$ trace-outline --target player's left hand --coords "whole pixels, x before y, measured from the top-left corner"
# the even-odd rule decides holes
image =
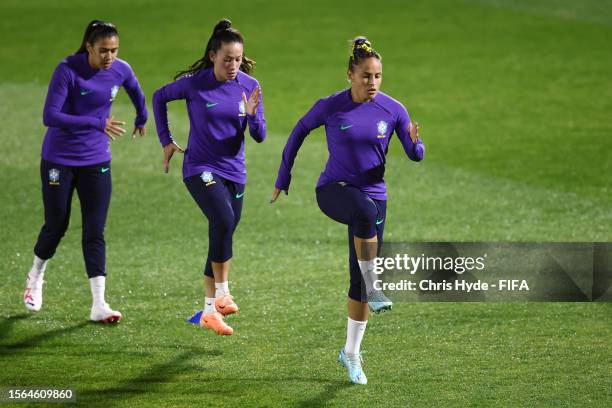
[[[146,136],[145,135],[146,131],[144,126],[142,127],[135,127],[132,133],[132,138],[135,139],[136,137],[136,133],[138,133],[140,137]]]
[[[416,144],[419,137],[420,129],[418,122],[411,122],[408,126],[408,131],[411,139],[414,144]]]
[[[250,115],[254,115],[260,102],[261,98],[261,91],[259,87],[257,87],[250,96],[247,101],[246,95],[243,91],[242,96],[246,114]]]

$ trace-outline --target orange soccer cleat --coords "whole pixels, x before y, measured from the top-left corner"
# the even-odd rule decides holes
[[[230,294],[225,294],[215,299],[215,307],[217,311],[224,316],[238,312],[239,310],[238,306],[234,303],[233,298]]]
[[[224,322],[223,317],[220,313],[216,312],[214,313],[206,314],[202,313],[200,320],[200,326],[206,328],[212,329],[219,335],[233,335],[233,329],[228,325]]]

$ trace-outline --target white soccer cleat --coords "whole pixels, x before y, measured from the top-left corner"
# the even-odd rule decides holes
[[[28,274],[26,283],[26,287],[24,291],[23,300],[26,308],[31,311],[39,311],[42,306],[42,292],[44,281],[42,277],[38,279],[32,279]]]
[[[122,318],[122,314],[120,312],[112,310],[108,304],[109,303],[103,302],[105,303],[95,303],[92,307],[90,315],[90,320],[92,321],[104,323],[115,323],[119,322]]]

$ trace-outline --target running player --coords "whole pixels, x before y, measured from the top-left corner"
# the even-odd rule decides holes
[[[54,254],[69,224],[72,195],[75,189],[79,197],[83,221],[82,247],[93,299],[90,317],[92,321],[117,322],[122,318],[121,313],[111,309],[105,299],[105,283],[106,279],[104,230],[111,196],[111,164],[110,141],[126,132],[122,127],[125,123],[110,116],[111,106],[120,88],[124,87],[136,109],[135,127],[132,135],[144,136],[147,113],[144,95],[130,66],[125,61],[118,59],[119,37],[116,27],[110,23],[94,19],[86,28],[81,46],[75,54],[69,56],[58,65],[51,79],[43,112],[43,124],[48,127],[43,144],[40,170],[45,220],[34,249],[34,262],[28,275],[23,300],[27,309],[38,312],[42,306],[43,280],[48,261]]]
[[[325,125],[329,156],[326,166],[317,183],[316,195],[319,208],[330,218],[348,226],[350,283],[348,294],[348,323],[346,344],[339,354],[339,361],[347,368],[350,381],[357,384],[367,384],[367,379],[362,369],[360,346],[368,319],[368,308],[375,313],[391,309],[393,303],[380,291],[374,289],[374,281],[378,279],[374,271],[374,260],[382,244],[386,213],[386,187],[383,178],[389,142],[393,132],[397,134],[410,160],[419,161],[424,157],[424,146],[418,136],[418,125],[412,123],[406,110],[402,104],[379,90],[382,79],[381,58],[364,36],[353,40],[351,53],[348,64],[348,77],[352,87],[320,100],[300,119],[290,135],[284,150],[271,202],[277,199],[281,191],[288,193],[291,177],[291,171],[296,155],[306,136],[321,125]]]
[[[258,82],[248,74],[252,72],[255,63],[244,55],[243,38],[239,31],[232,27],[229,20],[223,19],[215,26],[202,57],[175,77],[175,81],[157,90],[152,97],[158,135],[164,151],[164,170],[168,172],[170,159],[176,151],[185,154],[183,165],[183,178],[188,190],[208,220],[209,249],[204,268],[205,302],[199,325],[213,330],[219,335],[231,335],[234,331],[224,320],[224,316],[237,312],[238,308],[230,294],[228,280],[232,255],[232,237],[240,219],[245,191],[246,173],[244,154],[244,134],[248,125],[250,136],[257,142],[262,142],[267,134],[261,92]],[[167,103],[174,100],[186,100],[190,123],[188,147],[185,151],[174,141],[168,126]]]

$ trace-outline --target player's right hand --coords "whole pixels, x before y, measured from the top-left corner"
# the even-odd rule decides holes
[[[163,147],[164,155],[164,159],[163,164],[165,173],[168,173],[169,169],[169,163],[175,151],[177,151],[181,153],[185,152],[183,148],[182,148],[177,144],[173,141]]]
[[[258,106],[261,100],[261,91],[259,87],[257,87],[250,96],[247,101],[246,95],[243,91],[242,95],[243,103],[245,108],[245,112],[249,115],[255,115]]]
[[[276,187],[275,187],[271,198],[270,200],[270,204],[274,203],[277,199],[279,196],[281,191],[284,191],[286,196],[287,194],[288,196],[288,191],[286,190],[282,190]]]
[[[123,135],[127,131],[119,126],[125,125],[125,122],[114,119],[114,116],[112,116],[106,119],[105,132],[110,139],[114,141],[118,137]]]

